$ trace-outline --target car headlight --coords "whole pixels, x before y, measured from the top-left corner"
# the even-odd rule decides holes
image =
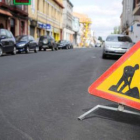
[[[48,42],[47,38],[46,40],[45,38],[43,41],[44,44],[47,44]]]
[[[131,49],[130,48],[125,51],[127,52]]]
[[[19,47],[21,47],[25,46],[25,44],[20,44]]]

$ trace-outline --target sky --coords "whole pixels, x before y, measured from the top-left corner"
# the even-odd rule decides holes
[[[73,11],[75,12],[87,14],[90,19],[91,17],[92,23],[91,28],[93,31],[95,36],[98,38],[98,36],[101,36],[104,40],[112,31],[113,33],[113,28],[120,25],[120,16],[122,12],[122,0],[70,0],[74,6],[74,7]]]

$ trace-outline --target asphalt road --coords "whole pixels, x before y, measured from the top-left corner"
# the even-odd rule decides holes
[[[53,52],[49,51],[45,52],[40,52],[36,54],[32,53],[28,54],[19,54],[14,56],[10,55],[1,57],[0,60],[0,140],[140,140],[140,117],[123,113],[104,110],[101,109],[92,114],[83,121],[78,121],[77,117],[98,104],[112,106],[116,106],[115,103],[99,98],[92,96],[86,91],[93,81],[94,81],[117,60],[107,59],[105,60],[101,59],[102,50],[98,48],[91,49],[84,49],[62,50]]]

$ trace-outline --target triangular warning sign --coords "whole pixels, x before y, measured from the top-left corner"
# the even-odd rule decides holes
[[[140,42],[135,45],[125,54],[115,63],[98,79],[90,86],[88,91],[89,91],[90,94],[116,102],[136,109],[140,110]]]

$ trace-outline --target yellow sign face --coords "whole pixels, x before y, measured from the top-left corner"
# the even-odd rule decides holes
[[[132,54],[130,58],[129,58],[123,63],[107,78],[100,84],[96,87],[96,89],[107,93],[115,95],[128,99],[132,100],[136,102],[140,103],[140,49],[137,50],[137,51]]]

